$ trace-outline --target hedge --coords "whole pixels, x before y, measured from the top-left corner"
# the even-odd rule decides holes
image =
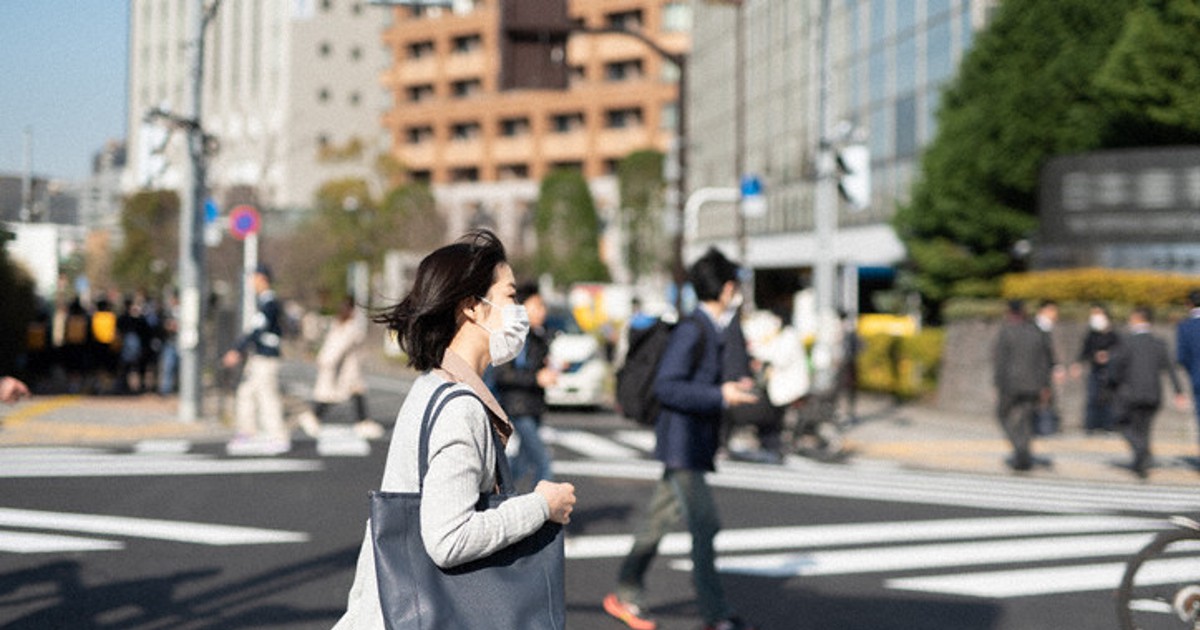
[[[925,328],[913,336],[904,337],[882,334],[870,335],[862,337],[862,349],[857,359],[859,376],[858,385],[860,390],[890,393],[900,398],[909,399],[917,398],[935,390],[945,336],[944,330],[939,328]]]
[[[1050,270],[1006,275],[1001,281],[1001,297],[1008,299],[1023,299],[1032,301],[1050,299],[1060,302],[1077,302],[1082,303],[1099,302],[1131,305],[1143,304],[1158,308],[1185,304],[1189,292],[1200,288],[1200,276],[1148,271],[1092,268]]]

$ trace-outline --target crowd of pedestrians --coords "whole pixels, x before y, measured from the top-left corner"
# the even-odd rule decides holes
[[[64,295],[45,305],[29,325],[22,371],[30,387],[36,392],[111,395],[154,393],[165,395],[173,393],[176,382],[177,356],[175,349],[175,333],[177,329],[173,299],[158,300],[141,291],[126,294],[111,291],[95,295]]]

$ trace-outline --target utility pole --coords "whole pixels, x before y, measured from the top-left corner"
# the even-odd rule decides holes
[[[191,80],[189,85],[191,106],[190,117],[179,122],[184,129],[189,158],[184,169],[185,185],[181,200],[179,237],[179,261],[180,309],[178,341],[180,355],[179,374],[179,421],[187,423],[196,421],[201,413],[203,391],[202,374],[205,340],[200,330],[205,310],[205,256],[203,207],[206,194],[205,148],[207,138],[202,125],[202,109],[205,43],[205,32],[221,1],[215,0],[206,8],[204,0],[190,0],[190,47]]]
[[[20,220],[24,222],[30,222],[33,217],[32,171],[32,130],[31,126],[26,126],[23,133],[24,145],[24,159],[22,177]]]
[[[829,38],[830,0],[822,0],[820,9],[818,110],[819,142],[816,165],[817,175],[814,199],[814,227],[817,249],[814,265],[814,286],[816,301],[816,336],[813,352],[813,359],[818,387],[832,385],[832,331],[831,326],[834,308],[836,265],[835,246],[838,217],[837,169],[832,136],[833,125],[829,102],[830,65]]]

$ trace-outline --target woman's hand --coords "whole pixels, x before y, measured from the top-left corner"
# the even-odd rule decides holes
[[[570,515],[576,501],[574,484],[553,482],[542,480],[535,486],[534,491],[545,498],[549,506],[550,513],[549,520],[561,524],[567,524],[570,520]]]

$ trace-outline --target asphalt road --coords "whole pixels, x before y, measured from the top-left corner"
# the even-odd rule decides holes
[[[749,618],[768,629],[1023,630],[1114,627],[1112,595],[1123,560],[1156,530],[1163,515],[1196,500],[1189,488],[1144,488],[1135,492],[1097,484],[911,471],[867,462],[824,464],[797,459],[782,467],[729,462],[711,479],[725,527],[718,544],[728,597]],[[343,611],[363,533],[367,492],[379,483],[387,443],[373,443],[367,456],[325,456],[308,440],[283,459],[228,458],[218,445],[147,444],[135,449],[8,449],[0,455],[0,628],[329,628]],[[622,628],[601,612],[599,602],[613,584],[624,538],[633,530],[658,469],[645,453],[651,436],[608,412],[557,412],[550,417],[558,474],[577,485],[580,503],[569,528],[567,578],[570,629]],[[686,536],[667,539],[650,574],[650,603],[665,630],[700,627],[686,564]],[[401,391],[374,390],[371,403],[378,416],[398,405]]]

